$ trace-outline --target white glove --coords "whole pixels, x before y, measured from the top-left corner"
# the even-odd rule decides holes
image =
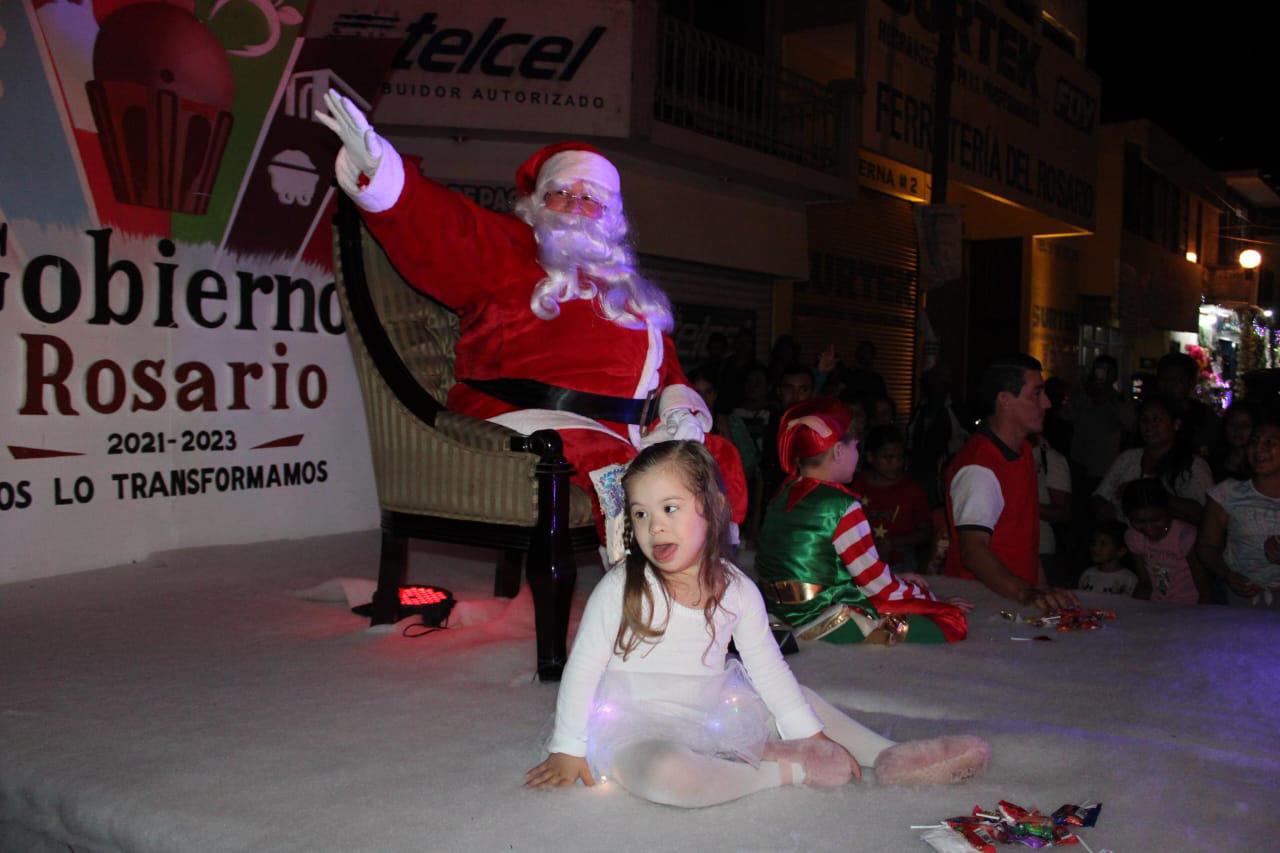
[[[314,110],[314,118],[334,132],[343,144],[335,164],[336,177],[341,188],[349,195],[358,200],[361,193],[373,180],[383,159],[384,147],[389,147],[371,126],[362,111],[348,98],[331,89],[324,94],[324,101],[329,114]],[[363,173],[364,181],[360,179]]]
[[[702,443],[706,434],[698,413],[688,408],[679,408],[664,412],[661,420],[649,433],[641,438],[641,446],[646,447],[661,442],[677,440],[690,440]]]
[[[705,434],[712,428],[713,418],[703,399],[688,385],[671,385],[663,389],[659,399],[660,420],[653,430],[641,438],[641,448],[664,441],[689,440],[704,442]]]

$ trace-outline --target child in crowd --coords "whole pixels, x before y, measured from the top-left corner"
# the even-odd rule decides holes
[[[895,642],[903,638],[915,642],[956,642],[967,636],[966,602],[939,602],[919,576],[896,576],[879,556],[869,522],[856,495],[846,487],[856,471],[860,456],[845,406],[826,397],[795,405],[784,413],[779,426],[778,455],[789,478],[767,508],[760,534],[755,566],[771,613],[794,627],[801,640],[823,640],[834,643]]]
[[[890,424],[872,427],[861,445],[869,465],[854,476],[851,489],[859,496],[873,533],[878,552],[896,573],[917,571],[917,551],[933,539],[933,524],[924,490],[911,478],[905,475],[906,445],[902,431]]]
[[[1122,506],[1131,526],[1125,537],[1125,543],[1132,557],[1135,571],[1140,582],[1135,595],[1157,602],[1176,604],[1211,603],[1212,591],[1208,576],[1195,552],[1196,528],[1171,514],[1169,493],[1159,479],[1143,478],[1128,483],[1122,491]]]
[[[1269,414],[1254,425],[1248,445],[1248,462],[1252,475],[1249,480],[1226,480],[1210,490],[1197,550],[1207,570],[1225,581],[1227,603],[1233,605],[1251,605],[1280,609],[1280,420]]]
[[[1089,549],[1089,555],[1093,565],[1082,574],[1079,581],[1079,589],[1083,591],[1103,592],[1127,596],[1133,595],[1138,582],[1138,576],[1124,565],[1129,555],[1125,542],[1127,528],[1122,522],[1112,519],[1100,523],[1092,536]]]
[[[874,765],[879,784],[955,783],[984,769],[990,749],[980,738],[960,736],[896,744],[863,727],[797,683],[773,639],[761,594],[746,576],[727,560],[729,509],[716,462],[699,442],[673,441],[649,446],[634,459],[623,479],[627,505],[629,551],[625,561],[607,572],[589,598],[562,681],[548,758],[527,773],[527,786],[546,788],[610,778],[640,798],[681,807],[708,806],[785,784],[836,787],[861,774],[859,765]],[[742,667],[725,664],[730,638],[741,656]]]

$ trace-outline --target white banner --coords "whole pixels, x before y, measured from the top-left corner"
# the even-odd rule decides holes
[[[368,102],[395,43],[374,38],[300,37],[308,0],[285,0],[237,18],[213,0],[191,4],[42,2],[0,2],[0,124],[9,133],[0,167],[0,471],[0,583],[127,562],[160,550],[316,535],[373,527],[377,511],[362,405],[331,272],[330,187],[337,143],[310,115],[318,80]]]
[[[0,498],[0,582],[139,559],[155,550],[313,535],[373,526],[376,512],[363,414],[331,274],[310,265],[242,268],[232,255],[189,246],[169,257],[154,240],[97,232],[35,231],[10,222],[6,291],[0,321]],[[22,252],[16,257],[14,236],[21,232]]]

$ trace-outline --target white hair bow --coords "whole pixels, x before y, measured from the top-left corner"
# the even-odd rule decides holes
[[[787,424],[786,429],[789,431],[801,425],[807,426],[813,430],[822,438],[826,438],[833,434],[833,431],[828,424],[816,415],[808,415],[794,419]]]

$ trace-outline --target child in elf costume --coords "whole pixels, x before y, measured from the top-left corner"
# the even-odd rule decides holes
[[[869,524],[856,495],[846,487],[857,469],[858,449],[846,408],[832,399],[813,399],[787,409],[779,424],[777,450],[787,481],[769,504],[761,530],[755,566],[769,612],[792,626],[799,640],[823,640],[834,643],[957,642],[967,636],[966,601],[938,601],[919,576],[895,576],[877,554]]]

